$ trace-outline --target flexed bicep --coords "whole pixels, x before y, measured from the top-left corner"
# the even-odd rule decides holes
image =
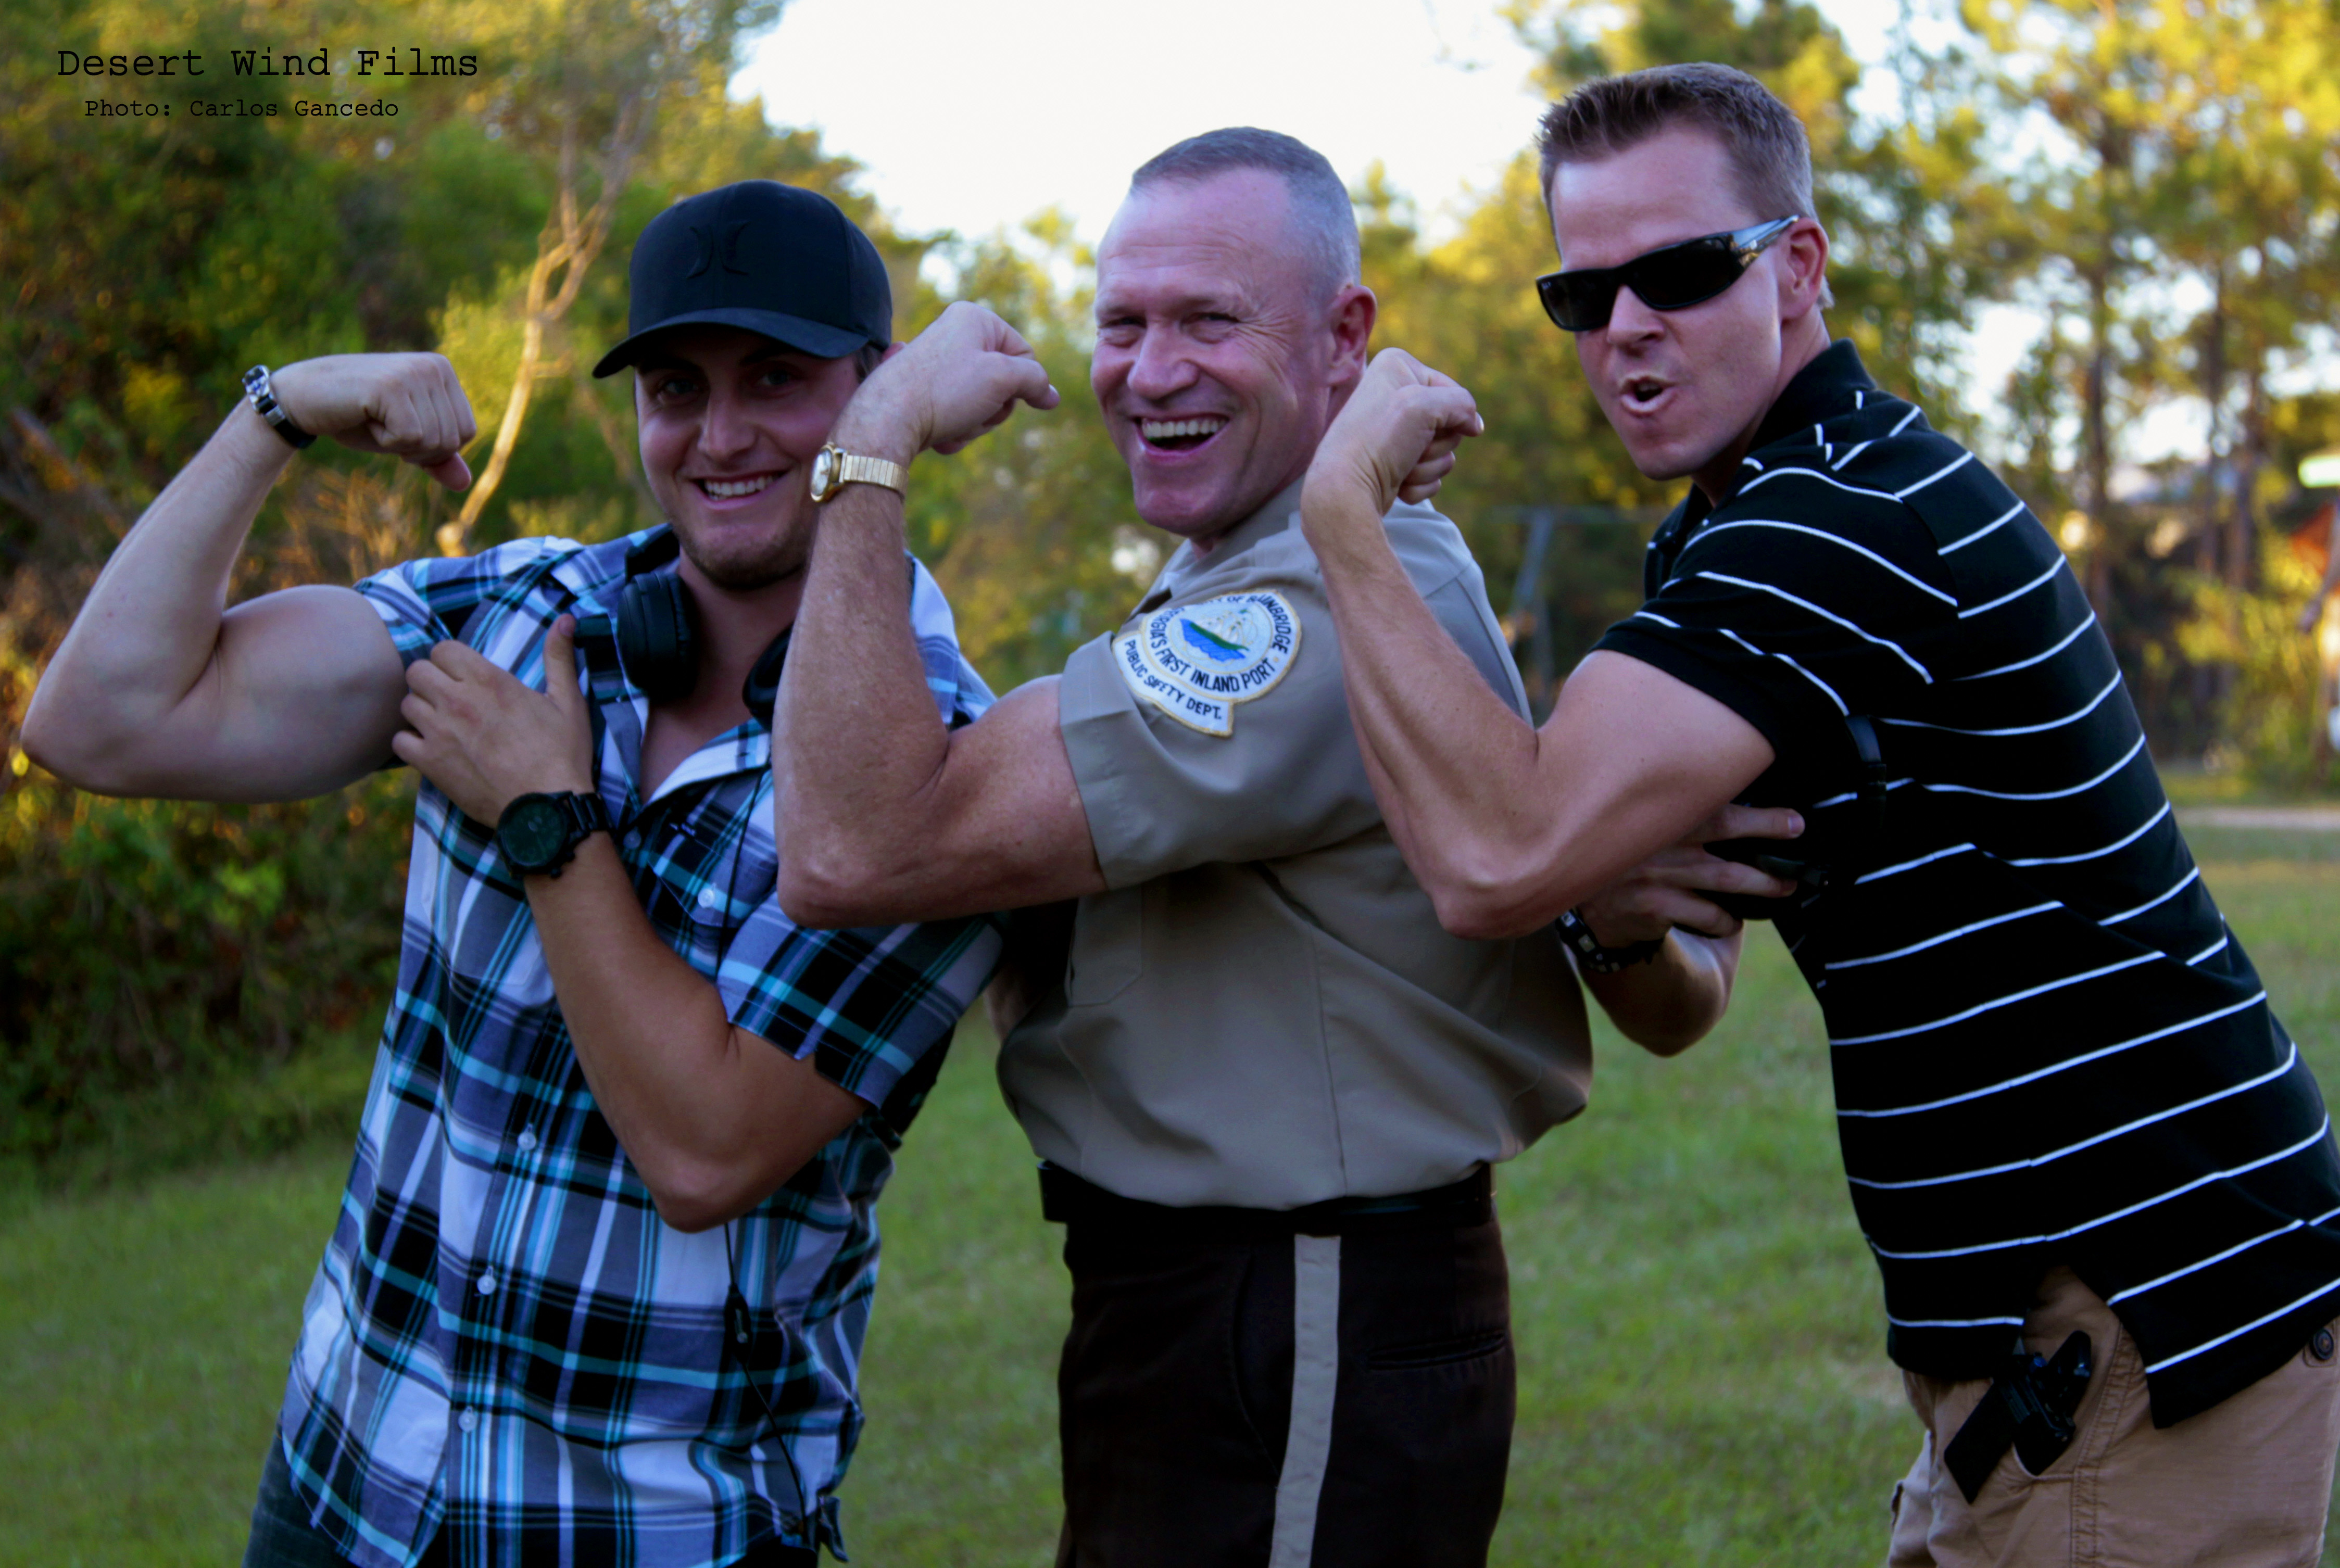
[[[239,605],[223,616],[216,651],[200,681],[163,719],[136,775],[113,793],[241,801],[284,800],[316,795],[352,782],[392,760],[391,746],[405,687],[402,658],[382,620],[360,595],[348,588],[315,586],[282,590]]]
[[[85,790],[117,794],[263,802],[314,794],[352,781],[387,760],[402,687],[401,655],[382,622],[355,592],[335,587],[292,588],[226,609],[246,532],[306,433],[406,458],[451,485],[466,480],[459,449],[475,432],[467,403],[447,361],[432,354],[338,355],[284,367],[263,399],[257,386],[150,506],[114,551],[43,675],[20,734],[26,751],[49,772]]]

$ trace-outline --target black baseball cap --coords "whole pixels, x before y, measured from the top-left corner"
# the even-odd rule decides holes
[[[679,201],[650,221],[636,242],[630,258],[629,336],[594,366],[594,377],[605,377],[637,361],[649,335],[679,324],[711,323],[745,329],[819,359],[841,359],[869,344],[883,348],[891,342],[890,290],[885,266],[874,244],[832,202],[816,192],[761,179],[730,184]]]

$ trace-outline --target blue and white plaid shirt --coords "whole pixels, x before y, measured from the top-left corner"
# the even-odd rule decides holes
[[[308,1297],[279,1429],[297,1492],[340,1552],[367,1568],[404,1568],[441,1532],[453,1561],[689,1567],[729,1563],[772,1538],[838,1546],[835,1495],[861,1422],[854,1388],[878,1256],[872,1208],[955,1027],[995,965],[1001,938],[989,919],[838,932],[799,931],[778,907],[768,728],[756,720],[710,740],[643,799],[636,787],[649,704],[620,667],[612,635],[630,543],[590,546],[529,538],[468,558],[412,561],[360,584],[410,664],[451,636],[539,686],[546,631],[563,611],[578,616],[581,677],[592,699],[600,788],[639,897],[659,933],[718,989],[732,1022],[793,1052],[873,1108],[734,1226],[738,1278],[759,1326],[747,1359],[725,1350],[726,1230],[688,1235],[665,1226],[594,1101],[574,1056],[521,885],[491,835],[425,782],[419,795],[398,989],[385,1025],[340,1218]],[[952,725],[970,722],[992,698],[958,651],[947,604],[923,568],[914,567],[913,628],[939,713]],[[802,1524],[790,1463],[809,1496],[811,1519]]]

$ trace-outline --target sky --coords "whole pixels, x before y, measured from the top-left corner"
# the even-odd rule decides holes
[[[1488,186],[1531,138],[1543,103],[1528,86],[1533,58],[1496,15],[1494,0],[1189,0],[1146,5],[1095,0],[791,0],[777,27],[759,42],[732,91],[762,94],[774,123],[819,127],[828,146],[867,165],[866,187],[909,230],[985,234],[1054,205],[1069,214],[1083,239],[1099,239],[1136,165],[1183,137],[1225,124],[1259,124],[1315,145],[1353,184],[1379,159],[1399,190],[1414,198],[1433,237],[1448,232],[1458,196]],[[1881,54],[1885,6],[1825,1],[1856,53]]]
[[[865,165],[864,185],[906,230],[988,235],[1054,205],[1067,213],[1082,240],[1099,240],[1135,167],[1173,143],[1205,129],[1246,123],[1289,133],[1316,147],[1353,185],[1379,159],[1397,190],[1414,199],[1425,234],[1436,241],[1531,138],[1544,102],[1529,85],[1534,58],[1497,14],[1497,0],[1188,0],[1145,5],[1107,0],[790,0],[778,25],[757,43],[731,88],[736,95],[761,94],[774,123],[819,128],[826,146]],[[2019,310],[1986,308],[1967,348],[1968,404],[1988,413],[2038,326]],[[1818,0],[1858,59],[1881,59],[1894,7],[1869,0]],[[2169,449],[2199,439],[2183,417],[2142,445]]]

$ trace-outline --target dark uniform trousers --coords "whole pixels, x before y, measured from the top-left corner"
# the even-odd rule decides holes
[[[1285,1214],[1238,1209],[1175,1209],[1129,1202],[1054,1169],[1043,1172],[1050,1218],[1066,1220],[1074,1313],[1058,1377],[1066,1516],[1057,1558],[1060,1568],[1445,1568],[1483,1564],[1501,1507],[1516,1400],[1506,1266],[1485,1170],[1457,1187],[1387,1201],[1325,1205]]]

